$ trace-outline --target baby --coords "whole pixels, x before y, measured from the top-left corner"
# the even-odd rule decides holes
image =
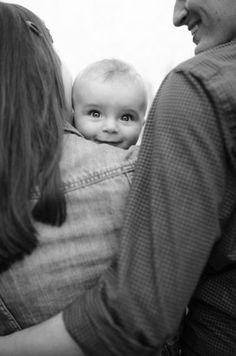
[[[74,112],[74,125],[84,137],[98,143],[105,143],[125,149],[129,148],[131,145],[135,145],[141,132],[144,122],[148,100],[146,88],[143,80],[139,73],[129,64],[116,59],[105,59],[94,63],[85,68],[76,78],[73,85],[73,91],[72,96]]]

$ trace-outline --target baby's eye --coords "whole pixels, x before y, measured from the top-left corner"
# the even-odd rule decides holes
[[[90,110],[88,114],[92,117],[94,118],[98,118],[102,115],[101,114],[99,111],[95,110],[91,110],[91,112]]]
[[[124,121],[129,122],[127,121],[132,121],[133,119],[133,115],[129,114],[125,114],[121,116],[121,120]]]

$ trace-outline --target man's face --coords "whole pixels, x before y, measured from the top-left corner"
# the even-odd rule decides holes
[[[236,38],[236,0],[176,0],[175,4],[173,20],[175,26],[179,26],[186,25],[191,33],[192,35],[193,41],[196,45],[195,54],[212,48],[216,46],[230,41]]]

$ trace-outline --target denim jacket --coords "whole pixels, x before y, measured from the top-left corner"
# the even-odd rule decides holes
[[[16,263],[8,270],[0,275],[0,335],[4,335],[40,322],[60,311],[76,297],[95,284],[104,269],[108,267],[118,248],[120,230],[123,222],[124,211],[136,160],[138,149],[134,146],[127,150],[122,149],[103,144],[99,145],[82,138],[76,130],[68,126],[65,131],[63,152],[61,162],[61,170],[67,204],[67,219],[61,227],[57,227],[40,223],[35,223],[38,233],[38,247],[21,261]],[[36,201],[37,195],[32,196],[32,204]]]

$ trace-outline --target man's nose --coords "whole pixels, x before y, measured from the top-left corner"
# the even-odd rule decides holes
[[[173,18],[173,22],[174,26],[181,26],[185,24],[185,21],[187,17],[188,13],[186,6],[185,7],[186,0],[176,0],[174,9]]]

